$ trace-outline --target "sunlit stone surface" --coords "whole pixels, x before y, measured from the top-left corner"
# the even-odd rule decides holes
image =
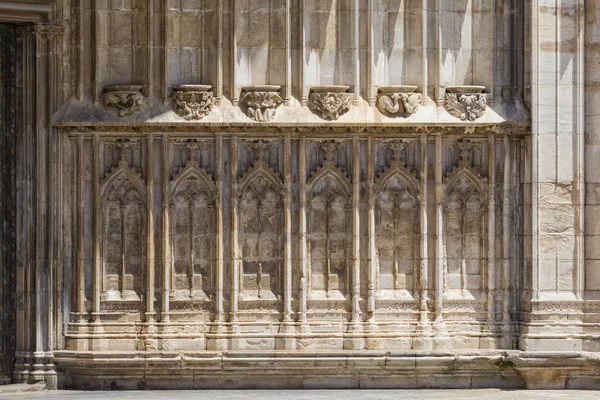
[[[600,388],[597,353],[600,349],[600,173],[595,161],[600,138],[599,103],[600,9],[593,1],[489,0],[476,1],[322,0],[194,1],[190,0],[108,1],[40,0],[0,7],[0,22],[28,24],[17,27],[14,96],[17,105],[15,266],[15,323],[4,330],[16,334],[16,348],[4,347],[4,372],[16,382],[46,381],[49,388],[379,388],[423,387]]]

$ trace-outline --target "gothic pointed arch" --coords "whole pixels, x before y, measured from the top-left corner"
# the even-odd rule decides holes
[[[458,167],[454,168],[447,176],[445,180],[445,195],[443,207],[444,225],[445,272],[444,276],[445,296],[451,299],[479,300],[486,286],[484,278],[485,274],[487,245],[487,212],[488,186],[485,178],[481,176],[477,170],[471,166],[470,159],[463,148]]]
[[[263,152],[269,144],[261,142],[256,145],[258,152],[258,159],[254,161],[252,167],[240,178],[239,185],[241,253],[242,257],[241,268],[241,301],[258,302],[270,302],[280,300],[282,293],[283,242],[282,193],[283,184],[278,174],[263,160]]]
[[[112,171],[102,183],[100,189],[100,198],[103,216],[103,244],[102,248],[103,270],[103,299],[109,301],[139,301],[143,297],[146,229],[145,230],[145,211],[146,195],[145,186],[140,176],[125,160],[121,160],[117,168]]]
[[[216,190],[212,176],[191,159],[178,173],[172,181],[170,187],[170,239],[172,251],[172,280],[173,284],[172,299],[176,301],[191,300],[208,300],[214,291],[214,243],[215,221],[214,203]]]
[[[314,171],[307,183],[309,213],[308,217],[308,240],[310,260],[310,267],[308,271],[309,291],[309,299],[316,301],[327,301],[336,300],[342,302],[350,298],[350,284],[349,279],[351,235],[352,225],[350,215],[350,208],[352,196],[351,183],[350,179],[344,170],[337,166],[333,157],[333,153],[338,147],[338,143],[326,142],[321,145],[325,153],[323,164]]]
[[[406,166],[400,158],[400,152],[404,147],[405,143],[392,143],[393,156],[390,166],[382,170],[375,182],[375,200],[377,273],[378,279],[376,283],[377,293],[379,301],[413,301],[418,277],[419,255],[419,214],[420,186],[416,177],[416,172]]]

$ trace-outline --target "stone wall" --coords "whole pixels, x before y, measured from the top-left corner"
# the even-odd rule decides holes
[[[17,334],[15,380],[46,380],[51,387],[220,387],[234,381],[245,387],[276,385],[256,378],[270,368],[291,386],[381,386],[465,386],[592,387],[599,382],[594,362],[599,336],[595,246],[594,95],[595,5],[584,1],[506,0],[462,1],[325,0],[212,1],[196,0],[34,0],[9,14],[0,7],[0,21],[37,22],[17,29],[17,103],[19,107],[17,154]],[[174,373],[167,381],[163,368]]]

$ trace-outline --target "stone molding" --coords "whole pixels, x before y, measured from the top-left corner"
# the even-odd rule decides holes
[[[323,119],[331,121],[339,119],[344,114],[349,111],[353,103],[353,93],[347,93],[349,86],[341,85],[332,85],[330,86],[315,86],[311,87],[311,92],[309,96],[309,107],[312,110]]]
[[[112,106],[118,109],[118,115],[121,117],[129,116],[137,112],[141,111],[146,107],[147,99],[141,92],[142,86],[140,85],[110,85],[105,87],[105,91],[100,98],[105,109],[107,109]]]
[[[35,23],[48,18],[51,13],[52,13],[55,0],[37,0],[33,1],[21,0],[14,0],[10,1],[4,1],[0,2],[0,23]]]
[[[242,88],[239,102],[241,107],[246,109],[246,115],[255,121],[260,122],[267,122],[272,121],[275,117],[276,110],[284,101],[279,93],[281,86],[277,85],[256,85],[254,86],[247,86]]]
[[[446,88],[444,96],[444,107],[451,115],[464,121],[468,121],[472,122],[481,117],[482,117],[487,108],[488,94],[484,93],[485,87],[483,86],[452,86]]]
[[[400,115],[402,114],[407,115],[415,114],[418,110],[422,97],[421,93],[415,93],[417,86],[412,86],[404,85],[402,86],[382,86],[378,88],[378,94],[377,105],[380,111],[385,114]]]
[[[230,133],[247,133],[268,134],[294,133],[298,134],[319,132],[325,135],[330,134],[344,134],[352,133],[377,136],[398,135],[417,136],[423,134],[439,134],[445,136],[485,136],[491,134],[513,136],[527,136],[531,134],[531,125],[509,122],[498,124],[492,124],[453,126],[449,125],[439,126],[425,124],[421,125],[399,125],[393,126],[381,124],[382,125],[347,124],[318,126],[289,123],[271,124],[258,126],[246,123],[211,123],[199,124],[177,123],[146,123],[142,122],[129,124],[79,122],[71,123],[54,123],[54,128],[63,132],[75,133],[96,132],[149,133],[153,132],[180,133],[192,132],[215,133],[225,132]]]
[[[182,85],[174,87],[172,96],[174,112],[179,116],[187,120],[200,120],[208,115],[213,110],[213,94],[210,85]]]

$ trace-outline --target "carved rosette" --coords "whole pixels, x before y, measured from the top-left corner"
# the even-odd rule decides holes
[[[281,87],[278,85],[258,85],[256,86],[249,86],[242,88],[240,99],[240,103],[241,107],[245,107],[247,116],[258,122],[265,122],[272,121],[275,117],[276,110],[284,101],[279,93]]]
[[[211,87],[210,85],[181,85],[174,88],[172,97],[173,101],[173,108],[175,113],[179,116],[187,120],[199,120],[207,116],[212,111],[213,105],[213,93],[210,91]]]
[[[333,85],[331,86],[320,86],[312,87],[309,97],[309,107],[322,118],[326,120],[336,120],[342,115],[349,111],[353,100],[353,93],[347,93],[349,86],[339,85]]]
[[[106,109],[111,106],[118,108],[120,117],[126,117],[144,109],[146,105],[147,99],[141,92],[142,86],[138,85],[110,85],[105,87],[105,91],[101,98],[102,103]]]
[[[385,114],[413,114],[417,112],[422,97],[420,93],[415,93],[417,86],[383,86],[378,88],[378,96],[377,105],[380,111]]]
[[[458,86],[454,87],[447,87],[444,98],[444,106],[448,113],[457,118],[459,118],[463,121],[470,121],[472,122],[484,115],[487,105],[488,95],[482,92],[486,88],[482,86]]]

